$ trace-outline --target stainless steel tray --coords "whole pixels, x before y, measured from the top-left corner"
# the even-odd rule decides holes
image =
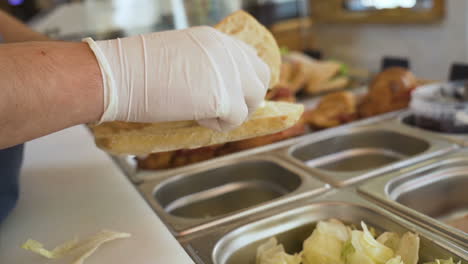
[[[412,113],[410,110],[403,112],[392,122],[396,122],[402,125],[415,130],[415,131],[427,133],[433,135],[439,136],[463,146],[468,146],[468,135],[459,134],[443,133],[417,127],[413,125],[409,122],[407,120],[412,117]]]
[[[456,148],[456,144],[430,134],[416,131],[395,123],[382,121],[364,126],[356,126],[320,132],[316,134],[301,138],[301,143],[275,151],[277,154],[286,160],[298,166],[324,181],[329,183],[336,187],[341,187],[359,182],[368,178],[400,168],[425,159],[445,153]]]
[[[266,153],[302,142],[305,138],[307,140],[314,137],[330,133],[335,133],[335,131],[340,131],[376,123],[393,120],[401,114],[401,111],[398,111],[354,122],[341,126],[329,129],[309,133],[302,136],[251,149],[242,151],[193,164],[177,168],[164,170],[139,170],[133,156],[126,155],[120,156],[113,156],[114,160],[118,165],[130,179],[134,183],[139,183],[159,177],[164,177],[164,175],[176,173],[181,173],[195,169],[200,166],[201,167],[209,166],[214,163],[227,159],[235,159],[262,153]]]
[[[254,264],[257,246],[273,236],[277,237],[278,241],[283,244],[288,252],[296,252],[301,249],[302,242],[310,235],[317,221],[333,218],[340,220],[346,223],[358,225],[362,221],[380,231],[392,231],[402,233],[408,231],[418,233],[421,241],[420,256],[420,261],[431,261],[435,258],[447,258],[452,257],[457,260],[468,260],[468,252],[457,246],[420,228],[405,220],[380,209],[351,191],[346,191],[342,189],[313,199],[307,199],[293,203],[278,210],[253,218],[246,218],[233,224],[225,225],[220,228],[207,230],[180,240],[185,249],[192,257],[196,263],[211,264]]]
[[[441,156],[413,166],[382,176],[360,186],[359,190],[369,198],[384,206],[388,209],[426,228],[458,243],[468,248],[468,234],[445,223],[442,221],[453,220],[468,215],[468,149],[463,149],[448,155]]]
[[[364,126],[356,126],[320,132],[316,134],[301,138],[301,143],[275,151],[278,155],[324,181],[329,183],[336,187],[342,187],[400,168],[404,167],[416,162],[446,153],[459,147],[454,143],[428,133],[419,132],[393,122],[384,121]]]
[[[167,225],[175,236],[182,236],[226,222],[246,216],[259,211],[264,210],[305,197],[321,194],[327,190],[329,186],[307,175],[301,170],[273,156],[263,155],[258,155],[235,159],[224,159],[206,166],[201,166],[178,173],[167,173],[163,176],[160,175],[152,180],[146,181],[137,187],[147,201],[153,209]]]

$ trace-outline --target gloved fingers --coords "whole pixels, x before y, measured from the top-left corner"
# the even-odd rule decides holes
[[[256,74],[262,83],[265,90],[266,92],[268,89],[271,77],[271,72],[269,67],[257,54],[256,50],[252,47],[242,41],[235,39],[235,42],[247,56],[248,60],[255,71]]]
[[[236,128],[242,124],[247,118],[248,114],[248,110],[247,106],[243,100],[238,102],[233,102],[235,105],[235,109],[231,108],[231,110],[228,115],[218,118],[203,119],[197,121],[199,125],[221,132],[226,132]]]
[[[261,105],[265,97],[270,79],[270,71],[267,65],[258,57],[253,48],[238,40],[232,43],[239,48],[239,54],[236,59],[240,73],[241,80],[244,96],[249,112],[249,116],[254,113],[257,108]]]
[[[234,39],[214,29],[210,35],[203,39],[205,47],[209,46],[213,49],[206,50],[211,53],[210,59],[214,67],[211,69],[216,74],[220,81],[218,87],[220,90],[219,103],[222,104],[218,106],[221,110],[216,112],[216,119],[211,118],[210,121],[201,123],[219,131],[228,131],[242,124],[247,119],[248,113],[248,106],[245,100],[245,96],[242,88],[244,79],[244,72],[241,71],[243,65],[239,65],[236,58],[240,55],[239,49],[234,43]],[[193,38],[197,39],[196,34]]]

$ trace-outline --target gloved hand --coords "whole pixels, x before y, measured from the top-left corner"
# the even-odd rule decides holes
[[[104,113],[100,121],[155,122],[195,120],[202,125],[220,131],[230,130],[242,124],[247,118],[262,102],[267,91],[270,78],[270,71],[267,65],[258,57],[254,48],[213,28],[205,26],[180,30],[155,33],[114,40],[94,41],[89,38],[85,39],[96,56],[101,69],[104,87]]]

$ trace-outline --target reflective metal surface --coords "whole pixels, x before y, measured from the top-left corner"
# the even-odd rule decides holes
[[[291,154],[295,158],[305,162],[307,166],[314,167],[329,171],[340,171],[344,172],[359,171],[374,169],[421,153],[427,150],[430,146],[428,141],[391,131],[381,130],[372,130],[370,131],[360,131],[353,133],[339,135],[327,139],[302,146],[294,149]]]
[[[268,161],[256,161],[252,162],[246,161],[241,163],[230,165],[201,172],[182,177],[176,180],[171,180],[161,183],[154,192],[154,196],[156,200],[164,209],[169,214],[181,217],[192,218],[211,218],[216,216],[220,216],[269,201],[280,197],[297,189],[301,183],[300,177],[282,167],[275,163]]]
[[[243,216],[300,198],[309,195],[316,195],[325,191],[329,186],[307,176],[300,170],[274,157],[258,157],[230,160],[211,166],[200,167],[197,169],[180,174],[170,174],[144,183],[138,187],[148,202],[159,215],[171,228],[175,235],[182,235]]]
[[[254,219],[245,219],[240,223],[225,226],[217,230],[208,230],[199,235],[183,240],[182,243],[197,263],[214,264],[236,264],[240,263],[255,264],[256,248],[274,235],[284,246],[288,253],[299,252],[302,247],[302,243],[312,232],[317,221],[333,218],[340,220],[348,224],[354,224],[358,226],[362,220],[369,226],[374,227],[378,232],[387,231],[397,232],[401,234],[408,231],[419,233],[421,243],[420,248],[420,262],[432,261],[436,258],[447,258],[451,257],[457,260],[463,260],[468,258],[468,254],[460,248],[449,245],[443,240],[437,238],[400,218],[398,218],[383,211],[359,197],[351,191],[340,191],[316,198],[299,201],[288,207],[283,208],[282,213],[273,213]]]
[[[314,137],[304,138],[301,143],[280,151],[279,154],[286,159],[306,170],[312,175],[337,187],[345,186],[396,169],[403,167],[415,162],[445,153],[455,148],[455,144],[434,136],[427,134],[416,133],[400,125],[389,122],[381,122],[373,124],[337,130],[332,130]]]
[[[398,214],[447,237],[462,245],[468,247],[468,234],[466,230],[468,223],[468,150],[464,149],[449,155],[439,157],[375,179],[361,186],[359,190],[371,199],[374,199]]]

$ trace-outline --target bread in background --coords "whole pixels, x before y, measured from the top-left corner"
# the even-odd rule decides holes
[[[294,93],[296,93],[303,90],[306,94],[315,95],[325,92],[334,91],[345,88],[350,85],[350,79],[347,73],[343,72],[343,64],[335,61],[325,61],[317,60],[307,55],[300,52],[291,52],[284,56],[281,72],[279,85],[289,88]]]
[[[346,91],[336,92],[326,95],[321,99],[316,108],[312,110],[305,113],[305,119],[312,127],[321,129],[325,128],[329,128],[341,125],[352,121],[356,119],[357,107],[357,101],[356,97],[353,93]]]
[[[368,92],[358,107],[359,116],[364,118],[402,109],[408,107],[411,97],[411,93],[419,84],[418,79],[407,69],[399,67],[392,67],[383,71],[373,78],[368,88]]]

